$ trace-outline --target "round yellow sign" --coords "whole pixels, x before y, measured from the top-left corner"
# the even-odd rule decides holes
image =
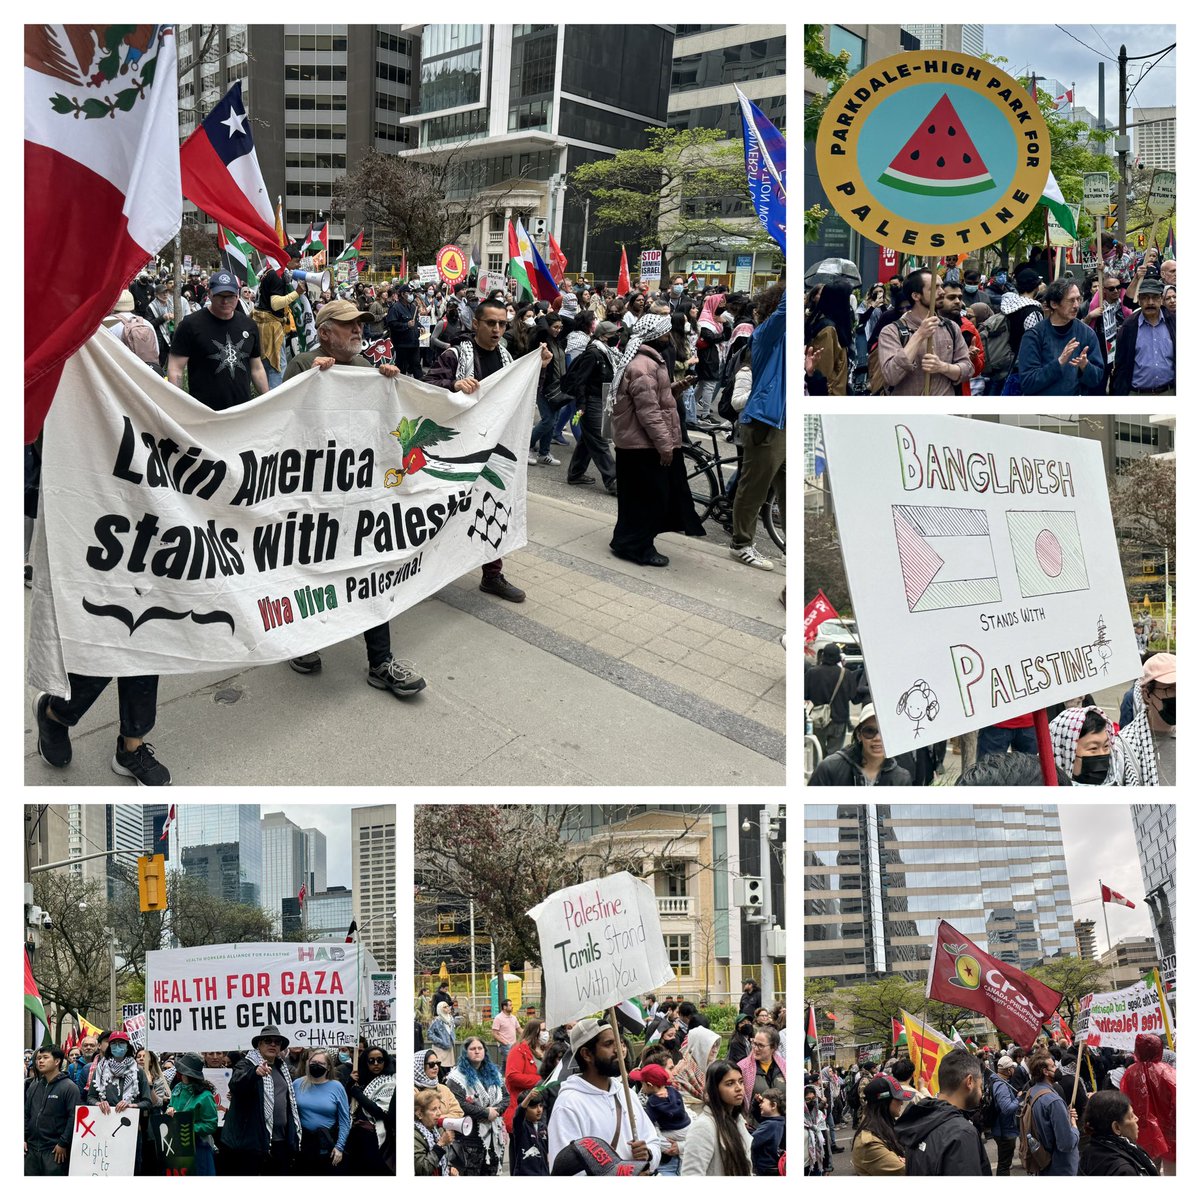
[[[442,247],[438,252],[436,258],[436,265],[441,277],[447,284],[454,285],[465,279],[468,274],[468,265],[461,249],[457,245],[449,244]]]
[[[940,257],[980,248],[999,240],[1021,223],[1041,198],[1050,168],[1049,130],[1031,94],[1009,75],[982,59],[958,53],[932,50],[906,52],[878,61],[850,79],[831,100],[821,122],[815,151],[818,170],[828,201],[849,226],[869,241],[909,254]]]

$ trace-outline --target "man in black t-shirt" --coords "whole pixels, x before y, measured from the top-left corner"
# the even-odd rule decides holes
[[[184,318],[176,329],[168,359],[168,381],[182,389],[184,367],[188,373],[188,393],[208,407],[219,412],[251,400],[251,380],[260,396],[268,391],[267,377],[262,360],[257,325],[244,314],[238,300],[238,281],[229,271],[215,272],[210,281],[211,308],[203,309]]]

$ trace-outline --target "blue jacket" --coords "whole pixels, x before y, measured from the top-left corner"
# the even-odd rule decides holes
[[[994,1098],[999,1114],[991,1131],[993,1138],[1016,1138],[1019,1132],[1018,1123],[1019,1100],[1012,1086],[998,1074],[992,1076],[992,1085]]]
[[[1022,395],[1079,395],[1096,392],[1103,382],[1105,358],[1095,334],[1087,325],[1075,318],[1065,337],[1056,334],[1050,320],[1040,321],[1021,338],[1018,361]],[[1079,342],[1075,355],[1088,349],[1088,364],[1082,372],[1075,366],[1059,364],[1058,358],[1071,338]]]
[[[415,302],[407,303],[401,300],[395,300],[388,310],[385,323],[394,345],[399,346],[410,346],[419,344],[420,329],[415,325],[410,326],[409,322],[417,318],[417,307]]]
[[[1049,1166],[1040,1173],[1044,1176],[1074,1176],[1078,1174],[1079,1158],[1079,1134],[1077,1129],[1071,1125],[1067,1105],[1055,1089],[1048,1084],[1038,1084],[1031,1088],[1029,1094],[1033,1108],[1033,1133],[1043,1146],[1052,1151],[1052,1160]],[[1047,1094],[1052,1098],[1045,1102],[1040,1098]]]
[[[766,321],[755,329],[750,342],[752,382],[750,396],[738,422],[745,425],[756,420],[780,429],[786,427],[786,373],[785,350],[786,316],[786,290],[776,309]]]
[[[779,1175],[779,1159],[785,1146],[786,1126],[783,1117],[764,1118],[753,1133],[751,1151],[752,1165],[755,1175]]]

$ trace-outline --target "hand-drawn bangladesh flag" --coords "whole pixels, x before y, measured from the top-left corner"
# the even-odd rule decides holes
[[[1006,514],[1009,535],[1022,596],[1028,598],[1086,590],[1088,586],[1088,576],[1077,518],[1073,511],[1011,511]]]
[[[879,182],[902,191],[933,197],[966,195],[993,189],[997,186],[948,95],[944,94],[912,134],[880,177]]]

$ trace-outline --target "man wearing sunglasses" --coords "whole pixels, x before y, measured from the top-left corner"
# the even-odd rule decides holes
[[[909,786],[913,783],[911,774],[885,753],[879,724],[874,705],[868,704],[863,707],[854,726],[850,744],[819,763],[807,786]]]
[[[252,1039],[252,1050],[235,1065],[229,1084],[229,1103],[221,1139],[222,1173],[236,1175],[285,1175],[290,1173],[292,1157],[298,1152],[300,1143],[300,1122],[292,1081],[284,1055],[289,1042],[277,1027],[268,1025]]]
[[[1113,370],[1118,335],[1125,321],[1134,312],[1124,297],[1125,290],[1118,276],[1106,273],[1102,280],[1102,288],[1099,296],[1093,298],[1091,310],[1084,320],[1093,329],[1105,352],[1105,369],[1103,390],[1107,393]]]

